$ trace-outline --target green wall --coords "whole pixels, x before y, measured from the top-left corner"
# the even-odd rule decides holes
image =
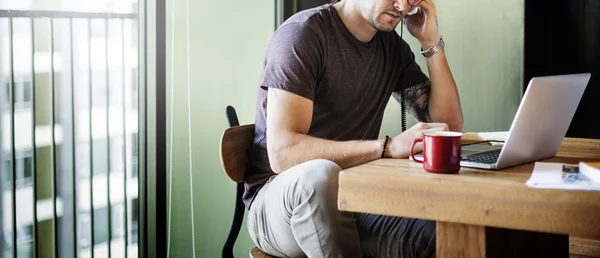
[[[274,1],[218,1],[200,0],[190,2],[190,50],[192,130],[193,172],[196,257],[220,257],[220,251],[228,233],[233,214],[235,186],[225,175],[220,166],[218,151],[221,133],[228,127],[225,111],[226,105],[234,105],[238,112],[238,116],[242,124],[253,123],[255,106],[255,88],[263,54],[274,27]],[[167,63],[169,85],[171,78],[171,60],[175,57],[174,92],[174,114],[173,183],[171,233],[171,257],[191,257],[192,251],[191,243],[190,192],[188,146],[190,142],[187,135],[188,121],[187,115],[186,16],[186,1],[175,1],[175,55],[168,54]],[[253,246],[244,225],[236,246],[236,257],[246,257]],[[172,1],[167,1],[167,52],[171,54],[171,7]]]
[[[190,50],[192,139],[188,138],[186,42],[186,10],[185,1],[176,1],[175,14],[175,53],[171,55],[171,2],[167,2],[167,65],[168,83],[174,77],[173,183],[171,233],[171,257],[190,257],[192,252],[188,143],[192,148],[196,257],[220,257],[220,251],[228,232],[232,216],[235,185],[226,178],[219,164],[218,145],[222,131],[228,127],[225,112],[226,105],[234,105],[242,124],[253,123],[255,110],[255,88],[265,48],[273,31],[274,15],[273,1],[201,1],[190,1]],[[483,131],[508,130],[520,99],[521,85],[523,25],[523,0],[494,1],[436,0],[440,33],[446,41],[446,53],[458,86],[465,118],[464,131]],[[382,134],[397,134],[400,130],[400,106],[391,98],[384,120]],[[236,248],[236,256],[245,257],[252,246],[244,224]],[[419,51],[420,45],[405,31],[405,37],[414,51]],[[417,61],[426,72],[424,58],[417,53]],[[174,56],[175,74],[171,75],[171,64]],[[409,127],[415,120],[409,118]]]

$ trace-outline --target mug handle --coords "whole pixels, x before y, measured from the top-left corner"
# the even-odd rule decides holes
[[[410,150],[410,156],[413,161],[420,163],[424,162],[420,160],[418,160],[415,158],[413,150],[415,146],[418,142],[422,142],[424,140],[421,138],[417,139],[415,139],[411,145]]]

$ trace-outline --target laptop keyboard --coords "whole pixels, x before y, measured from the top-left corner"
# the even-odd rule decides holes
[[[466,161],[471,162],[489,164],[493,164],[497,162],[501,149],[497,149],[497,150],[469,155],[461,158],[462,161]]]

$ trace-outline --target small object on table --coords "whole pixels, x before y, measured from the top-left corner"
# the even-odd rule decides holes
[[[592,181],[580,172],[580,168],[578,164],[570,164],[550,162],[535,162],[534,168],[530,178],[526,183],[527,186],[534,188],[562,189],[579,190],[585,190],[600,191],[600,184]]]
[[[579,165],[579,171],[588,178],[596,183],[600,184],[600,162],[580,162]]]

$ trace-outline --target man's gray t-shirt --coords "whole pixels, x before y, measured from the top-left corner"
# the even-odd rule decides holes
[[[255,136],[253,146],[249,153],[250,164],[245,177],[245,186],[244,203],[249,208],[255,195],[268,178],[276,174],[270,168],[267,151],[266,134],[266,122],[267,88],[275,88],[285,90],[313,101],[313,116],[308,135],[324,139],[341,141],[354,140],[372,140],[378,137],[385,108],[393,92],[399,92],[414,85],[425,83],[428,79],[414,60],[414,55],[406,42],[402,40],[396,32],[377,32],[369,43],[360,42],[346,27],[332,4],[327,4],[322,6],[300,12],[286,20],[273,35],[267,48],[258,84],[257,105],[255,123]]]

